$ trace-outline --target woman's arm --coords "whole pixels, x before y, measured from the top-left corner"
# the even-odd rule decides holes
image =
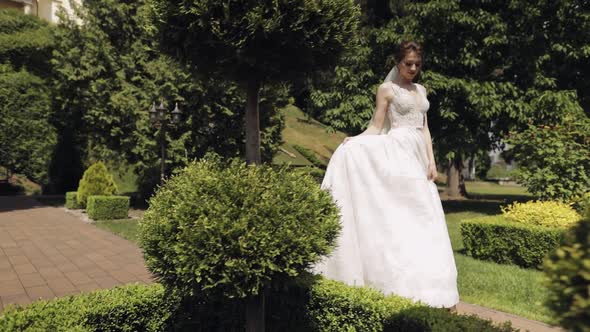
[[[389,101],[392,97],[392,91],[389,83],[384,83],[379,86],[377,93],[376,100],[376,106],[375,115],[373,120],[365,131],[356,136],[367,135],[376,135],[381,133],[386,116],[386,112]],[[353,137],[347,137],[346,141]]]
[[[428,179],[434,181],[438,178],[438,173],[434,157],[432,143],[431,135],[428,126],[427,118],[425,113],[424,118],[424,125],[422,129],[422,132],[424,136],[427,149],[428,158],[429,164],[428,163],[427,173]]]

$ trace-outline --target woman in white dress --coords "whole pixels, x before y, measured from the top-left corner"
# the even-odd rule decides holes
[[[412,81],[418,75],[422,62],[422,49],[416,42],[402,42],[395,57],[398,62],[378,89],[374,115],[367,129],[358,136],[347,138],[336,150],[331,158],[321,187],[330,191],[340,209],[342,229],[335,251],[314,267],[314,271],[328,278],[342,281],[350,285],[375,287],[385,294],[396,294],[436,307],[453,308],[459,301],[456,281],[457,272],[441,202],[434,180],[438,177],[426,115],[429,105],[424,87]]]

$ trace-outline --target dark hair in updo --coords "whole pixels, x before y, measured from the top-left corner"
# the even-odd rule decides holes
[[[421,59],[423,54],[423,50],[421,46],[416,42],[412,41],[404,41],[399,44],[398,49],[395,55],[394,56],[396,63],[400,63],[406,56],[407,55],[413,51],[414,51]]]

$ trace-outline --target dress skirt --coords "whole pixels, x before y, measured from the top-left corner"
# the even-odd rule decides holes
[[[393,294],[419,301],[434,307],[451,307],[459,301],[457,286],[457,272],[444,214],[436,185],[427,179],[428,158],[424,136],[421,130],[413,127],[392,128],[386,135],[368,135],[358,136],[339,146],[330,159],[321,188],[330,191],[340,210],[342,230],[333,253],[312,268],[315,272],[353,286],[369,286],[388,294]]]

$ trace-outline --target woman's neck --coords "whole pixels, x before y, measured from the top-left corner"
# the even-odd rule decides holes
[[[413,83],[412,80],[408,80],[401,77],[398,77],[397,82],[394,82],[397,84],[401,87],[411,87]]]

